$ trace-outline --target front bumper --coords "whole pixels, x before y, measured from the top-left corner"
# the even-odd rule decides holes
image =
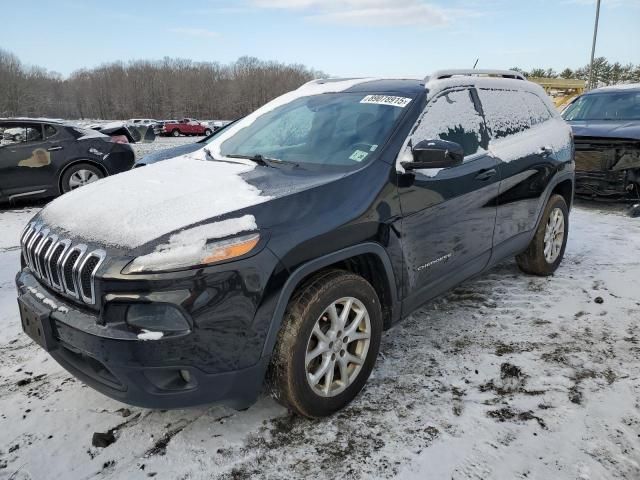
[[[97,313],[64,301],[51,293],[25,268],[16,278],[21,310],[27,308],[38,312],[46,327],[42,329],[47,336],[45,348],[59,364],[83,382],[110,397],[129,404],[150,408],[177,408],[210,403],[223,403],[237,409],[246,408],[254,402],[260,392],[269,359],[261,358],[253,365],[240,369],[212,372],[207,364],[200,365],[194,359],[204,355],[205,346],[199,345],[197,332],[150,341],[139,340],[135,333],[98,323]],[[25,326],[25,315],[23,312],[23,329],[28,330]]]

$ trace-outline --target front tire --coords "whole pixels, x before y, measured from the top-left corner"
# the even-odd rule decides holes
[[[567,242],[569,227],[569,211],[565,200],[561,195],[555,194],[550,197],[544,211],[542,218],[534,236],[526,251],[516,257],[517,264],[523,272],[541,276],[548,276],[555,272],[563,258]]]
[[[173,137],[179,137],[180,135],[180,131],[178,129],[174,129],[171,133]]]
[[[285,313],[270,367],[268,377],[273,396],[282,404],[298,414],[312,418],[329,416],[351,402],[364,386],[373,368],[379,349],[383,324],[379,299],[373,287],[362,277],[342,270],[330,270],[314,276],[294,293]]]
[[[213,132],[209,129],[206,129],[204,132],[204,136],[208,136],[207,137],[211,135],[212,133]]]

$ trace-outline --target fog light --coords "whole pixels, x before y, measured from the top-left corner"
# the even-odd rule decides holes
[[[132,305],[127,309],[126,320],[127,324],[133,327],[154,332],[158,331],[163,332],[184,332],[190,329],[189,323],[179,309],[169,304],[162,304],[151,303],[147,304],[136,304]]]

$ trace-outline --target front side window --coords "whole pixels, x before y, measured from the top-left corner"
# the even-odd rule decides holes
[[[1,142],[4,145],[18,144],[41,141],[42,139],[42,130],[40,125],[36,124],[10,124],[3,127]]]
[[[411,98],[360,93],[327,93],[297,98],[265,113],[220,143],[220,154],[224,156],[237,156],[252,157],[258,155],[282,161],[301,164],[347,167],[356,166],[372,159],[378,150],[388,139],[406,107],[411,102]]]
[[[482,117],[476,108],[471,96],[470,90],[465,89],[447,92],[436,97],[430,101],[410,136],[411,144],[414,145],[423,140],[439,139],[454,142],[462,146],[466,157],[486,148],[488,140]]]
[[[592,121],[596,120],[607,121],[623,120],[626,121],[640,121],[640,92],[604,92],[585,95],[579,98],[568,107],[562,114],[563,118],[568,121]]]

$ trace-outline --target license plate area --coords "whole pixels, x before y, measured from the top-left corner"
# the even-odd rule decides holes
[[[53,331],[50,316],[50,310],[25,296],[18,298],[20,314],[23,331],[39,345],[47,351],[50,351],[56,348],[56,343],[53,336]]]

